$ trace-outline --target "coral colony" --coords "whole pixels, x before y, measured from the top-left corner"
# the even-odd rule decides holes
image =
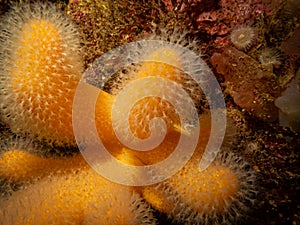
[[[78,32],[69,20],[52,5],[37,4],[32,6],[26,5],[21,8],[16,8],[7,15],[9,19],[3,26],[1,35],[2,47],[1,64],[2,68],[1,77],[1,88],[5,94],[1,94],[2,111],[3,117],[13,131],[18,132],[27,133],[35,136],[39,139],[45,139],[49,142],[53,142],[59,144],[74,144],[75,142],[72,132],[72,100],[74,96],[75,89],[81,77],[82,67],[82,61],[79,52],[79,46]]]
[[[278,134],[274,140],[262,132],[247,139],[243,135],[250,135],[255,126],[244,121],[251,118],[261,124],[273,124],[269,127],[292,132],[299,132],[300,117],[299,98],[299,44],[292,48],[298,32],[292,33],[298,15],[292,9],[299,6],[292,0],[264,4],[258,0],[251,3],[227,0],[213,1],[150,1],[146,3],[114,0],[110,1],[70,1],[66,14],[53,3],[17,3],[1,18],[0,49],[0,114],[1,118],[0,169],[0,224],[6,225],[25,224],[117,224],[248,224],[251,220],[258,224],[252,214],[260,207],[258,193],[265,182],[256,182],[270,172],[261,171],[274,162],[261,158],[267,148],[273,150],[273,155],[281,155],[274,150],[276,145],[281,149],[289,145],[290,152],[286,158],[293,162],[294,147],[299,141],[290,136],[283,140],[292,140],[284,145]],[[169,178],[154,184],[143,186],[127,186],[112,182],[98,174],[87,162],[78,149],[73,129],[72,113],[76,90],[84,73],[89,73],[90,64],[107,51],[132,40],[159,40],[187,48],[206,59],[222,84],[228,112],[227,129],[220,152],[205,170],[199,170],[199,164],[208,144],[212,128],[212,113],[203,92],[196,82],[188,76],[188,72],[200,70],[176,48],[166,45],[140,53],[146,61],[131,64],[120,71],[116,71],[100,91],[95,104],[94,119],[98,135],[110,154],[125,165],[146,166],[159,163],[172,154],[182,135],[190,136],[189,130],[182,126],[177,109],[165,98],[151,96],[133,103],[133,96],[144,91],[158,90],[177,99],[183,96],[173,90],[159,90],[163,86],[151,84],[153,78],[167,79],[181,86],[189,96],[196,109],[200,130],[194,153],[188,161],[179,171]],[[124,93],[122,104],[133,105],[128,116],[118,113],[118,121],[127,121],[131,134],[140,139],[147,139],[151,134],[152,121],[156,118],[162,118],[165,122],[165,140],[150,151],[141,152],[130,148],[122,143],[115,134],[114,125],[121,129],[122,138],[126,139],[129,133],[122,131],[122,123],[113,124],[112,113],[117,96]],[[286,20],[286,37],[278,35],[272,39],[270,32],[280,30],[280,23]],[[129,84],[142,79],[148,79],[146,83],[135,87],[133,92],[122,92]],[[297,214],[284,220],[297,224]],[[202,34],[204,44],[198,44],[198,31]],[[287,56],[291,48],[295,56],[292,61]],[[282,19],[276,9],[286,12]],[[183,65],[189,65],[190,71],[184,71]],[[262,140],[270,141],[262,147]],[[265,163],[260,167],[255,160]],[[113,168],[110,173],[121,173]],[[182,106],[181,111],[190,110]]]

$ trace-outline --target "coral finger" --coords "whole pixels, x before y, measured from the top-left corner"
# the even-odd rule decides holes
[[[50,174],[65,172],[78,168],[83,168],[87,165],[83,158],[81,154],[77,154],[71,157],[59,158],[44,158],[24,151],[16,150],[10,150],[5,152],[4,152],[0,158],[0,177],[7,180],[11,182],[22,182],[44,177]]]
[[[82,67],[82,61],[80,55],[79,34],[69,19],[52,4],[40,3],[35,3],[31,5],[25,4],[21,7],[15,7],[7,15],[6,21],[1,27],[0,44],[1,48],[0,61],[0,88],[3,90],[0,95],[1,103],[1,109],[3,113],[4,120],[10,127],[15,132],[29,133],[32,137],[36,137],[40,140],[46,140],[47,142],[62,145],[74,145],[75,143],[72,126],[72,103],[77,85],[81,77]]]
[[[138,194],[135,193],[128,187],[109,182],[90,169],[75,172],[68,175],[56,176],[50,176],[31,186],[25,190],[21,190],[12,194],[8,199],[0,201],[0,223],[9,225],[16,224],[28,225],[33,224],[87,224],[91,225],[102,224],[128,225],[139,224],[155,224],[151,210],[147,204],[142,201]]]
[[[242,159],[231,154],[224,154],[216,160],[215,164],[200,172],[198,162],[193,160],[186,165],[183,170],[164,182],[151,186],[146,187],[143,191],[144,198],[154,207],[170,216],[175,221],[180,223],[184,222],[187,224],[230,224],[235,223],[245,216],[249,205],[253,204],[255,197],[254,172],[248,168],[249,166]]]

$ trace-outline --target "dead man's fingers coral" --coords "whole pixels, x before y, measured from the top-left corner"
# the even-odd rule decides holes
[[[0,43],[0,86],[1,90],[0,97],[3,120],[9,125],[13,132],[20,132],[28,134],[41,140],[45,140],[50,143],[74,145],[75,141],[72,128],[72,104],[76,87],[80,79],[83,65],[80,54],[80,45],[79,36],[75,26],[71,22],[64,13],[58,10],[55,5],[48,3],[39,3],[27,4],[14,7],[5,16],[4,22],[1,24]]]
[[[68,171],[73,170],[77,168],[82,168],[87,166],[87,165],[81,154],[77,154],[71,157],[57,158],[46,158],[26,152],[26,151],[12,149],[1,154],[0,157],[0,178],[4,179],[10,182],[15,182],[13,183],[28,181],[41,178],[51,174],[59,173],[63,171],[65,173]]]
[[[175,221],[179,223],[192,224],[234,224],[247,217],[247,213],[248,207],[252,205],[255,200],[256,188],[254,183],[255,179],[254,172],[250,169],[248,164],[239,157],[227,153],[216,158],[216,161],[204,171],[199,171],[198,163],[192,159],[182,170],[169,179],[156,185],[145,187],[143,194],[144,198],[155,208],[167,214]]]
[[[166,130],[162,127],[156,129],[156,135],[166,131],[166,138],[168,141],[161,144],[163,145],[157,148],[163,149],[170,149],[172,139],[174,149],[179,139],[179,134],[189,135],[189,132],[184,129],[181,123],[178,113],[180,111],[184,114],[189,114],[192,110],[193,102],[188,100],[188,93],[184,97],[181,92],[176,91],[175,83],[182,88],[184,87],[184,78],[185,76],[181,62],[187,63],[183,56],[184,50],[175,44],[171,45],[166,42],[161,42],[159,47],[153,50],[150,44],[146,52],[142,52],[137,48],[137,55],[143,55],[137,66],[132,65],[126,69],[126,72],[119,72],[113,80],[110,80],[110,94],[100,91],[96,103],[95,117],[97,130],[99,135],[105,146],[119,146],[119,152],[130,151],[122,145],[122,140],[117,138],[114,131],[120,131],[122,138],[126,140],[129,133],[140,139],[148,139],[154,132],[150,128],[151,122],[156,118],[162,118],[166,125]],[[91,80],[99,67],[96,60],[94,66],[87,70],[85,74],[87,80]],[[148,160],[147,153],[143,153],[139,158],[147,164],[154,160]],[[112,119],[114,116],[113,111],[118,112],[113,124]],[[116,102],[119,96],[122,96],[121,101]],[[123,109],[132,106],[128,112]],[[178,110],[172,103],[177,102]],[[189,107],[182,103],[190,103]],[[128,125],[129,129],[123,128]],[[112,108],[117,107],[118,111]],[[187,89],[192,89],[192,87],[187,87]],[[158,158],[165,154],[160,154]],[[168,150],[167,155],[171,153]],[[171,86],[166,80],[172,84]]]
[[[0,144],[0,179],[6,183],[18,185],[29,182],[33,182],[51,174],[67,173],[78,168],[86,168],[88,165],[80,153],[75,153],[71,156],[58,156],[51,153],[56,149],[46,147],[41,143],[25,137],[12,135],[6,137],[2,137]]]
[[[107,181],[91,169],[81,169],[68,174],[62,174],[59,176],[49,176],[25,189],[15,192],[6,199],[0,199],[0,224],[13,225],[54,224],[58,225],[69,224],[78,224],[96,225],[100,224],[115,225],[150,225],[155,223],[150,207],[131,188]]]

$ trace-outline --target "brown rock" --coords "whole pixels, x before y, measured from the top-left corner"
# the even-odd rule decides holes
[[[278,117],[278,110],[274,104],[274,100],[280,95],[280,89],[275,74],[265,70],[261,67],[260,63],[255,60],[244,53],[232,47],[228,47],[223,49],[220,53],[214,53],[210,60],[216,71],[224,76],[228,88],[235,103],[239,106],[263,121],[275,121]]]
[[[292,55],[296,55],[300,56],[300,27],[298,27],[294,32],[292,36],[288,39],[282,43],[281,48],[281,50],[288,54]]]

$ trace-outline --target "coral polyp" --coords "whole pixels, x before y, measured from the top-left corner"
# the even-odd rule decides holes
[[[240,50],[245,50],[249,48],[251,46],[255,36],[255,33],[253,28],[249,26],[243,26],[241,27],[236,28],[231,32],[230,37],[231,41],[234,45],[234,46]]]
[[[273,67],[276,66],[280,65],[280,52],[273,48],[264,48],[263,51],[262,49],[258,58],[260,62],[264,68],[270,71],[273,71]]]
[[[48,142],[52,143],[73,145],[75,142],[73,135],[71,115],[72,113],[72,105],[75,89],[81,77],[82,66],[82,62],[79,54],[80,50],[78,33],[73,25],[63,13],[58,11],[54,5],[43,3],[36,3],[32,5],[24,5],[19,8],[15,7],[7,16],[7,18],[1,27],[0,46],[1,44],[0,65],[0,87],[2,91],[0,95],[3,119],[10,127],[13,132],[20,132],[28,134],[41,140],[44,139]]]

